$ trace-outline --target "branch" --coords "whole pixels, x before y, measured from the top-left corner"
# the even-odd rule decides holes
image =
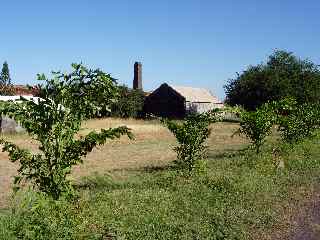
[[[72,162],[72,160],[77,161],[81,161],[80,158],[82,156],[86,156],[87,154],[88,153],[92,151],[92,149],[98,145],[103,145],[106,141],[108,139],[112,139],[119,138],[123,135],[127,135],[130,139],[134,139],[134,137],[130,130],[130,129],[125,126],[122,126],[117,128],[101,129],[101,130],[100,134],[95,131],[90,132],[89,134],[82,138],[78,140],[76,140],[70,145],[66,148],[66,153],[70,153],[71,154],[67,156]]]

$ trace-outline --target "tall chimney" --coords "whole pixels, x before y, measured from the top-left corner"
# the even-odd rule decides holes
[[[134,74],[133,85],[133,89],[137,89],[142,90],[142,63],[140,62],[135,62],[134,67]]]

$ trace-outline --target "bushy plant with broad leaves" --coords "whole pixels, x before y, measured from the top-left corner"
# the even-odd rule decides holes
[[[273,112],[269,106],[266,104],[254,111],[248,111],[242,110],[240,113],[240,117],[241,119],[239,133],[245,135],[252,143],[257,153],[259,153],[261,148],[264,143],[266,138],[271,132],[272,127],[274,123],[275,119]]]
[[[182,123],[172,120],[163,120],[163,122],[167,127],[174,135],[179,145],[174,148],[174,150],[177,154],[177,159],[175,163],[179,168],[184,169],[190,172],[197,166],[201,166],[203,172],[204,164],[199,162],[205,159],[206,153],[207,148],[205,142],[211,133],[210,124],[217,121],[217,114],[218,110],[214,110],[206,113],[198,114],[194,114],[187,116],[185,120],[182,121]]]
[[[277,115],[277,123],[279,127],[278,129],[283,140],[288,143],[293,144],[313,135],[315,131],[320,125],[320,108],[319,104],[313,103],[309,103],[299,104],[292,98],[287,98],[280,101],[273,103],[273,107]]]
[[[39,87],[41,94],[41,99],[28,100],[24,98],[17,102],[3,102],[0,104],[1,108],[1,113],[14,119],[21,124],[32,137],[39,142],[39,150],[35,154],[29,150],[20,148],[18,145],[3,139],[0,141],[3,145],[3,151],[8,152],[10,158],[12,162],[19,162],[18,176],[14,180],[16,186],[23,181],[29,181],[37,189],[45,193],[54,199],[58,199],[64,195],[70,196],[74,191],[67,177],[70,174],[72,166],[82,162],[84,157],[95,147],[105,143],[107,139],[119,138],[123,134],[132,137],[130,130],[125,126],[115,128],[103,129],[99,132],[93,131],[85,136],[78,137],[77,134],[81,126],[81,122],[91,116],[95,115],[101,110],[101,106],[107,106],[113,102],[117,97],[117,88],[115,79],[100,70],[90,70],[80,64],[72,64],[73,71],[70,73],[53,72],[53,78],[49,79],[43,75],[38,75],[38,79],[44,82]]]

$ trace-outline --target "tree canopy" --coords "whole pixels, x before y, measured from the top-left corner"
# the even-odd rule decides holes
[[[3,66],[0,75],[0,95],[13,95],[13,90],[11,84],[11,80],[8,63],[5,61],[3,64]]]
[[[8,63],[5,61],[3,64],[3,65],[0,77],[0,84],[5,85],[10,85],[11,83],[11,79],[9,69]]]
[[[320,71],[319,66],[307,59],[301,59],[294,55],[293,53],[279,50],[270,55],[267,62],[254,66],[250,66],[235,78],[230,80],[225,86],[226,96],[226,103],[232,105],[240,105],[247,109],[252,110],[271,100],[279,100],[288,97],[294,97],[299,103],[308,102],[319,102],[320,98]]]
[[[130,89],[126,86],[119,86],[119,97],[117,101],[110,105],[111,112],[111,116],[124,118],[128,118],[130,117],[135,118],[140,117],[144,114],[142,114],[143,110],[144,100],[145,97],[143,91],[138,89]]]

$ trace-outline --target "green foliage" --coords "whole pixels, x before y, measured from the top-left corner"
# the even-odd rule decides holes
[[[0,95],[13,95],[14,93],[11,82],[11,80],[8,63],[5,61],[3,64],[3,66],[0,75]]]
[[[249,138],[255,148],[257,153],[259,153],[261,147],[264,143],[267,136],[270,135],[272,127],[275,121],[275,117],[273,113],[267,104],[259,108],[255,111],[246,111],[244,110],[240,112],[240,117],[241,119],[239,132]]]
[[[113,101],[117,94],[117,89],[113,78],[99,70],[89,70],[83,66],[78,64],[72,64],[73,70],[70,74],[63,74],[59,72],[53,73],[53,79],[48,79],[43,75],[39,75],[39,80],[45,81],[45,84],[39,85],[43,98],[31,101],[22,98],[20,102],[3,102],[1,105],[1,113],[14,119],[20,123],[33,138],[39,142],[39,152],[33,153],[29,150],[21,148],[13,143],[6,141],[2,138],[1,143],[4,144],[3,151],[8,152],[11,161],[20,163],[18,172],[20,173],[15,179],[15,183],[18,184],[22,181],[31,181],[34,187],[45,193],[54,199],[59,199],[62,195],[74,193],[67,176],[71,170],[72,166],[82,162],[82,158],[96,146],[104,144],[107,139],[119,138],[122,134],[131,137],[130,130],[124,126],[116,128],[103,129],[99,132],[92,131],[87,135],[81,138],[76,137],[81,125],[82,120],[95,115],[101,110],[101,103],[105,106]]]
[[[44,74],[38,74],[38,80],[45,81],[45,84],[38,84],[39,92],[39,97],[52,99],[57,104],[64,107],[70,111],[70,114],[82,120],[99,115],[103,112],[110,111],[110,105],[116,101],[119,96],[118,87],[115,79],[109,74],[105,73],[98,69],[94,70],[88,69],[80,64],[72,64],[72,72],[70,73],[52,72],[53,78],[49,80]]]
[[[3,64],[3,65],[0,76],[0,85],[11,85],[11,79],[9,69],[8,63],[5,61]]]
[[[241,111],[240,115],[241,119],[240,126],[240,132],[247,136],[250,139],[258,153],[266,138],[271,132],[272,126],[276,124],[281,137],[284,142],[292,144],[314,135],[316,129],[318,129],[320,125],[320,107],[318,104],[308,103],[300,104],[293,98],[285,98],[279,101],[274,101],[265,104],[257,108],[256,111]]]
[[[240,105],[249,110],[253,110],[267,102],[280,100],[286,97],[293,97],[300,103],[316,103],[320,101],[320,71],[319,66],[308,60],[302,60],[295,56],[291,53],[283,51],[275,51],[269,58],[267,63],[249,67],[242,74],[238,74],[237,78],[231,79],[225,87],[226,93],[226,103],[233,105]]]
[[[299,104],[293,99],[289,98],[272,104],[276,112],[278,117],[277,122],[279,126],[280,135],[284,141],[292,144],[314,135],[315,131],[320,125],[320,106],[317,104],[313,104],[309,103]]]
[[[143,108],[144,102],[144,94],[141,90],[137,89],[128,89],[128,87],[124,86],[119,86],[119,97],[117,101],[111,105],[111,116],[115,117],[128,118],[134,118],[141,117],[142,115]]]
[[[74,230],[80,222],[77,222],[73,207],[66,201],[61,199],[61,200],[54,201],[47,198],[44,195],[31,192],[24,192],[22,197],[18,203],[13,207],[13,213],[12,218],[15,220],[11,226],[12,231],[15,232],[18,239],[74,239]]]
[[[6,232],[3,234],[8,234],[13,237],[9,238],[12,239],[59,239],[102,239],[101,235],[90,230],[90,226],[87,225],[87,221],[81,213],[83,206],[77,202],[70,202],[65,199],[55,200],[50,199],[44,194],[31,191],[25,191],[18,194],[12,208],[12,213],[2,220],[6,223]],[[0,237],[9,237],[4,235],[2,236],[0,231]]]
[[[189,115],[182,123],[172,120],[164,120],[164,122],[167,127],[174,135],[179,145],[173,149],[177,152],[177,159],[175,162],[179,168],[185,169],[191,172],[197,164],[203,168],[203,164],[202,164],[197,161],[201,161],[205,158],[206,152],[206,147],[205,142],[211,133],[210,124],[217,120],[216,119],[215,112],[206,112],[208,113]]]

